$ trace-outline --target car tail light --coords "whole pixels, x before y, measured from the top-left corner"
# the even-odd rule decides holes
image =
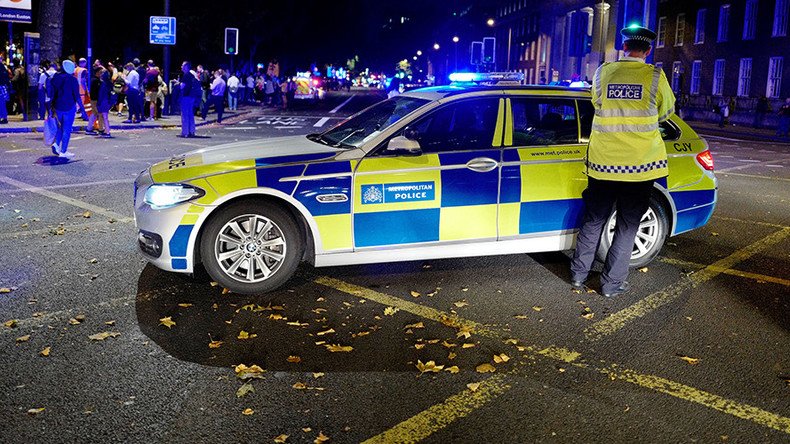
[[[705,169],[710,171],[714,170],[714,161],[712,156],[710,150],[705,150],[697,155],[696,158],[699,164]]]

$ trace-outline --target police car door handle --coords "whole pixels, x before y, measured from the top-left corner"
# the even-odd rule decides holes
[[[468,169],[479,172],[489,172],[497,168],[498,162],[492,159],[484,157],[476,158],[469,161],[466,165]]]

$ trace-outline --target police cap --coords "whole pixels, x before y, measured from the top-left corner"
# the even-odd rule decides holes
[[[621,30],[621,34],[627,42],[629,40],[633,40],[642,41],[650,44],[657,38],[657,34],[651,30],[647,28],[636,25],[631,25]]]

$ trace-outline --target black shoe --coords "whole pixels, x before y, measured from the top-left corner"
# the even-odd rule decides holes
[[[577,281],[571,280],[572,290],[582,292],[586,290],[586,286],[585,286],[583,281]]]
[[[629,291],[630,289],[630,285],[627,281],[623,281],[621,285],[614,290],[609,292],[605,292],[604,291],[603,296],[609,298],[621,295]]]

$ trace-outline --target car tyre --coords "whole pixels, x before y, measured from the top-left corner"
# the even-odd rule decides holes
[[[665,208],[655,197],[651,197],[648,209],[643,217],[635,242],[630,263],[630,267],[644,267],[658,256],[664,244],[669,231],[669,220]],[[605,224],[597,254],[598,261],[604,262],[612,241],[616,212],[613,212]]]
[[[259,294],[273,291],[287,282],[294,274],[304,254],[304,241],[297,223],[287,210],[273,203],[251,200],[246,200],[233,203],[221,209],[209,219],[202,234],[200,249],[202,261],[206,270],[213,280],[235,293],[248,294]]]

